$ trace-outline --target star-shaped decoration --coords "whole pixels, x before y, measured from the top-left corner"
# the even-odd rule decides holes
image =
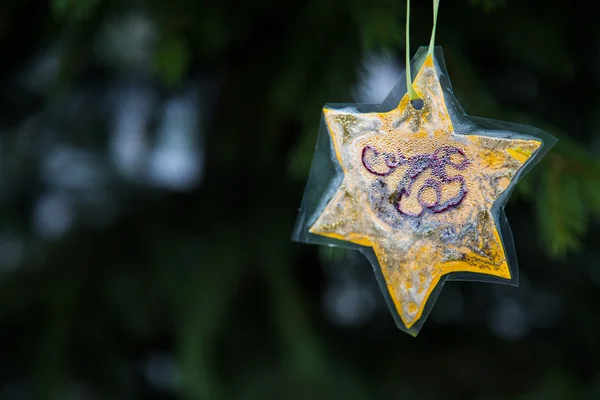
[[[349,243],[372,249],[387,291],[390,304],[400,328],[416,334],[418,322],[425,318],[442,285],[448,277],[465,278],[465,274],[481,274],[481,280],[516,282],[516,271],[509,266],[507,252],[498,228],[504,218],[502,208],[512,188],[530,162],[540,157],[542,148],[546,151],[553,138],[545,138],[504,130],[484,129],[466,121],[450,90],[444,91],[439,78],[442,70],[433,55],[428,54],[422,64],[412,86],[423,103],[418,110],[406,93],[392,111],[362,113],[351,107],[324,108],[324,117],[334,157],[341,168],[342,180],[333,191],[323,193],[323,206],[316,210],[312,219],[302,222],[309,233],[334,240],[336,244]]]

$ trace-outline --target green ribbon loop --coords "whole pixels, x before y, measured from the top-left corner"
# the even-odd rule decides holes
[[[440,0],[433,0],[433,26],[431,38],[428,51],[428,55],[433,55],[434,46],[436,31],[437,24],[437,20],[439,4]]]

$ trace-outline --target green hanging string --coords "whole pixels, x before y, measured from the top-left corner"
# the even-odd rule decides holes
[[[433,0],[433,26],[431,38],[428,53],[428,55],[433,55],[435,38],[437,24],[437,20],[439,4],[440,0]]]
[[[409,47],[410,41],[409,31],[410,13],[410,0],[407,0],[406,27],[406,37],[405,42],[406,40],[406,71],[407,87],[407,91],[410,100],[415,100],[419,98],[413,87],[412,82],[410,60],[410,45]]]

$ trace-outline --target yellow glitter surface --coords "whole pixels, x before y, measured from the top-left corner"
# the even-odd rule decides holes
[[[406,327],[410,328],[420,319],[428,299],[443,275],[453,272],[470,272],[486,274],[507,279],[511,278],[504,249],[491,212],[492,205],[507,187],[517,172],[542,145],[542,141],[455,134],[432,58],[428,56],[415,79],[414,88],[424,103],[421,109],[414,109],[406,94],[396,109],[389,112],[360,114],[346,110],[323,109],[336,156],[344,173],[343,183],[310,229],[311,233],[372,247],[378,260],[390,294],[399,315]]]

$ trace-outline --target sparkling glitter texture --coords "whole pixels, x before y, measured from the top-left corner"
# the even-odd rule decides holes
[[[388,112],[360,113],[351,108],[336,109],[324,108],[324,117],[334,152],[343,174],[343,182],[307,229],[312,234],[372,248],[389,292],[389,296],[405,330],[410,330],[422,317],[427,303],[438,283],[449,274],[460,272],[483,274],[510,281],[512,277],[503,245],[493,214],[493,205],[509,186],[515,176],[542,147],[543,139],[522,135],[485,135],[455,133],[433,58],[430,54],[423,63],[414,81],[415,90],[424,103],[421,109],[414,109],[406,94],[396,108]]]

